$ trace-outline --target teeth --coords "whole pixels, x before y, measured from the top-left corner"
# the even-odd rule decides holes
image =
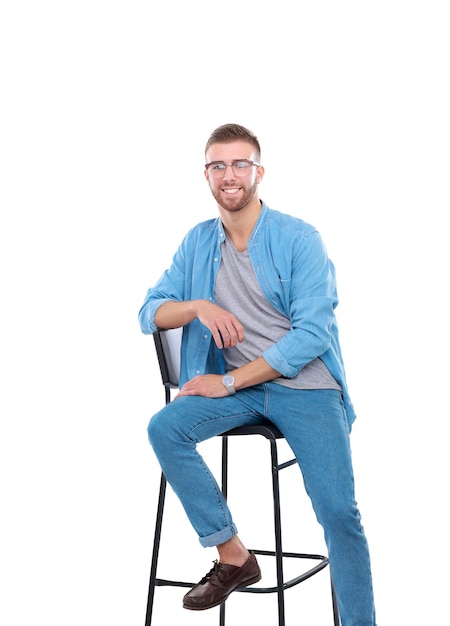
[[[230,194],[234,194],[238,192],[239,190],[239,188],[235,188],[231,189],[223,189],[224,193]]]

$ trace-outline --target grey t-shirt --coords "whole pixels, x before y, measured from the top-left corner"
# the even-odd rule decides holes
[[[215,303],[234,314],[244,327],[245,339],[235,347],[223,349],[228,370],[239,367],[261,356],[264,350],[275,343],[290,330],[290,320],[277,311],[269,302],[264,295],[255,276],[248,251],[238,252],[233,243],[227,237],[222,244],[222,259],[216,279],[215,290]],[[342,389],[330,373],[327,367],[320,358],[316,358],[305,366],[294,378],[279,377],[272,381],[291,388],[302,389]]]

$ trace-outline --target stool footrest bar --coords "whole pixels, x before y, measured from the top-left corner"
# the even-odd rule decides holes
[[[283,583],[283,589],[288,589],[306,580],[328,566],[329,563],[328,558],[322,555],[290,552],[283,552],[282,556],[288,558],[293,558],[319,560],[318,564],[298,576]],[[189,588],[194,587],[196,583],[155,578],[155,586],[171,586]],[[251,593],[274,593],[279,591],[277,586],[266,587],[250,586],[235,590],[235,591]],[[252,552],[258,555],[267,556],[277,556],[274,551],[259,550],[253,549]]]

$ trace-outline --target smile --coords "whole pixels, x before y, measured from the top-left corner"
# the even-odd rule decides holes
[[[237,193],[240,189],[240,187],[238,188],[223,188],[222,191],[227,194],[233,194]]]

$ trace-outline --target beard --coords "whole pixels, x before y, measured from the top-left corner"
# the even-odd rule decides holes
[[[231,212],[237,212],[242,210],[252,201],[256,194],[257,190],[257,183],[256,181],[249,187],[241,186],[242,193],[240,190],[236,195],[227,195],[219,189],[215,189],[211,187],[212,194],[219,206],[225,210]]]

